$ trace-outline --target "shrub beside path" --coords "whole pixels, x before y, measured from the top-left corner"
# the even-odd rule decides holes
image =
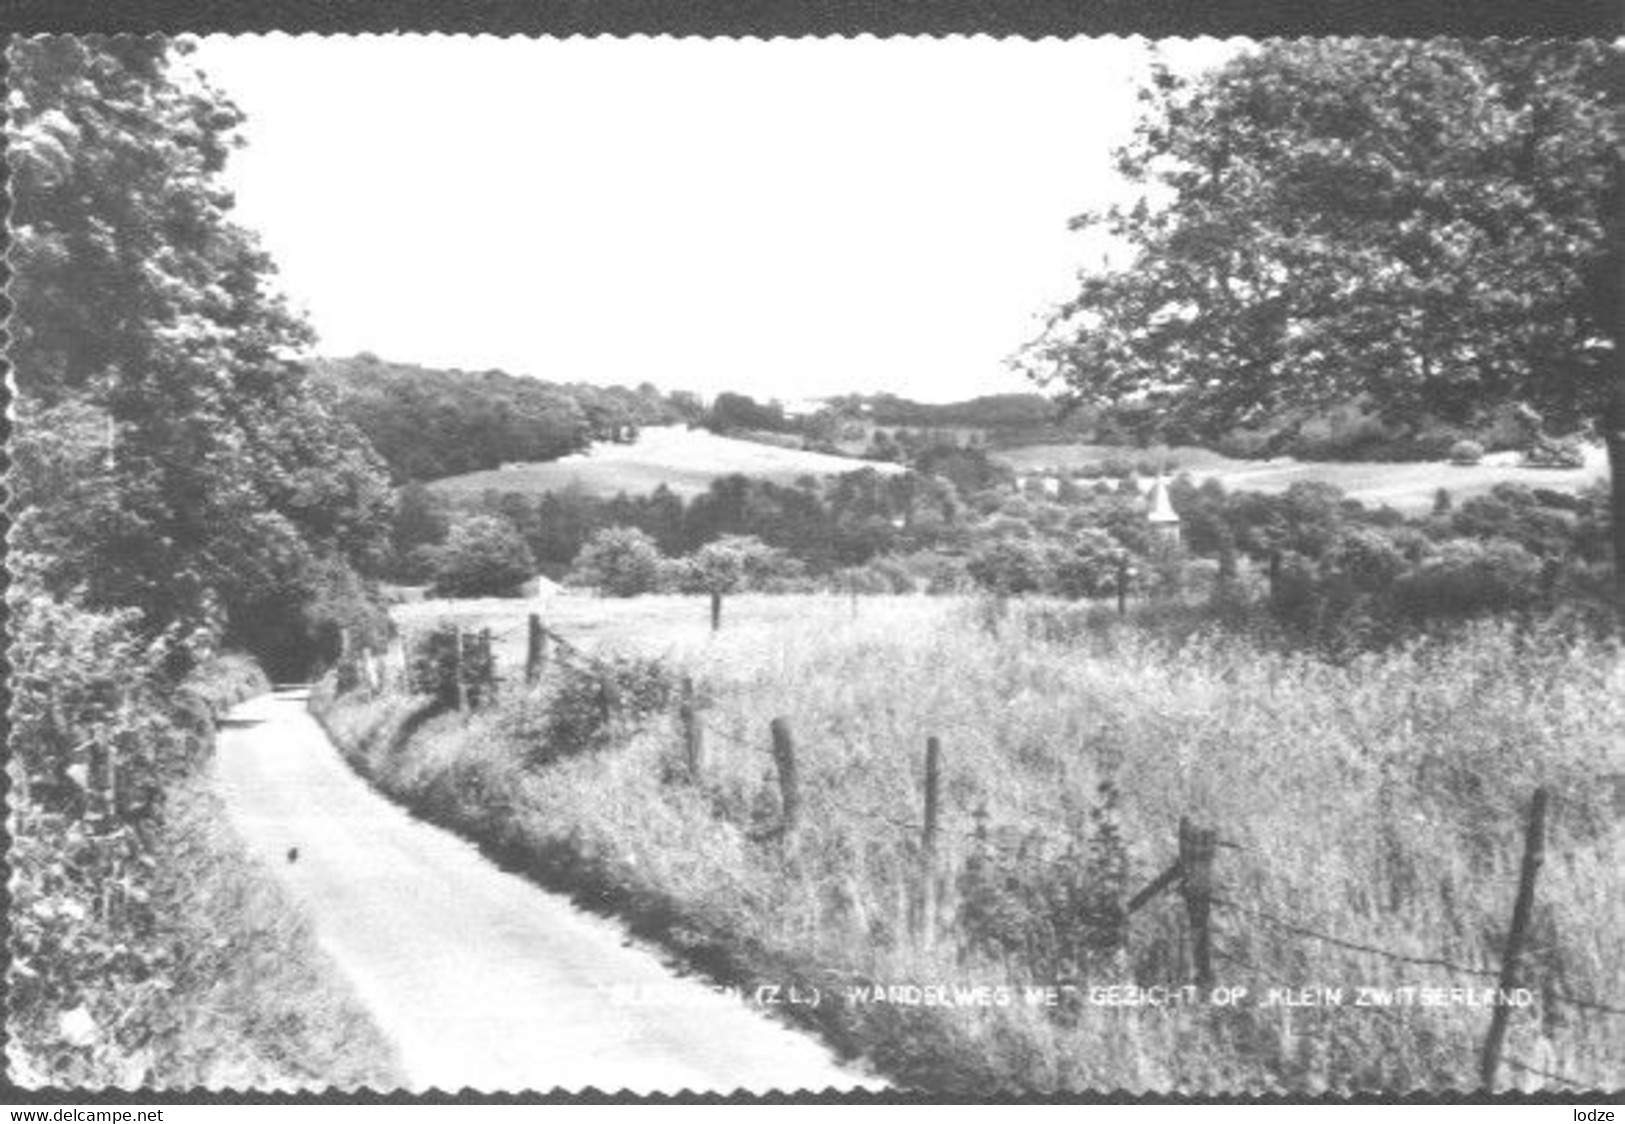
[[[232,710],[219,742],[214,775],[230,818],[255,855],[283,880],[309,915],[320,943],[336,961],[397,1051],[410,1088],[479,1090],[752,1091],[876,1087],[881,1083],[840,1066],[822,1045],[700,982],[679,977],[617,926],[490,864],[470,843],[420,821],[376,793],[349,770],[305,707],[305,692],[292,690],[259,697]]]

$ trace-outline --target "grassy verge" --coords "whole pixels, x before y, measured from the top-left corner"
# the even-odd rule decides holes
[[[1625,739],[1625,664],[1617,647],[1493,625],[1333,666],[1213,634],[1174,646],[1121,632],[1109,644],[1033,637],[1018,608],[993,637],[967,613],[925,615],[918,599],[900,599],[892,611],[867,601],[859,621],[811,610],[803,621],[672,645],[667,663],[700,682],[708,737],[703,778],[687,780],[675,724],[665,715],[617,730],[609,749],[556,759],[541,740],[566,679],[509,694],[471,718],[439,716],[404,734],[420,704],[404,697],[322,699],[321,714],[354,764],[387,792],[600,908],[612,909],[719,974],[818,984],[827,1000],[803,1015],[898,1079],[932,1089],[1291,1091],[1473,1087],[1488,1010],[1469,1005],[1354,1007],[1356,987],[1460,987],[1494,981],[1312,939],[1288,925],[1411,957],[1473,967],[1497,965],[1516,881],[1522,812],[1538,784],[1558,798],[1526,977],[1537,1004],[1514,1014],[1507,1056],[1594,1088],[1625,1081],[1625,1049],[1607,1021],[1556,996],[1625,998],[1625,890],[1616,878],[1625,846],[1601,784]],[[1217,910],[1218,984],[1250,989],[1245,1005],[1112,1005],[1081,1000],[1091,986],[1181,984],[1190,980],[1189,933],[1177,894],[1159,899],[1124,922],[1124,900],[1171,861],[1182,815],[1222,833],[1217,892],[1236,907]],[[921,926],[920,794],[926,736],[941,737],[946,760],[935,928]],[[799,744],[804,821],[788,839],[758,841],[778,813],[767,721],[788,716]],[[855,991],[876,984],[1015,989],[1013,1002],[927,1004]],[[1306,1007],[1256,1002],[1270,989],[1346,988],[1347,1003]],[[1027,1003],[1022,987],[1078,986],[1059,1003]]]
[[[147,753],[160,764],[128,786],[121,824],[112,825],[89,806],[46,789],[36,764],[30,802],[13,798],[12,964],[8,980],[8,1077],[22,1087],[282,1090],[398,1086],[390,1048],[366,1017],[272,876],[251,860],[230,830],[201,770],[213,745],[214,721],[227,707],[270,686],[252,660],[228,656],[205,666],[166,700],[151,692],[133,692],[114,732],[97,731],[126,749],[126,772]]]

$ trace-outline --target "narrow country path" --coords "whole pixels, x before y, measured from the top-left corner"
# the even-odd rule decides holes
[[[617,926],[490,864],[471,844],[415,819],[373,791],[347,767],[305,707],[305,692],[288,690],[250,700],[232,711],[219,740],[214,776],[234,825],[257,856],[290,887],[309,915],[321,945],[338,963],[386,1036],[394,1042],[411,1088],[506,1090],[756,1091],[872,1087],[880,1083],[839,1067],[821,1044],[696,981],[679,978]]]

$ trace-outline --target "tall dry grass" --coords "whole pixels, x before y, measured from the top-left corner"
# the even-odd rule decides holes
[[[1265,988],[1486,985],[1490,980],[1339,947],[1286,930],[1266,917],[1413,957],[1494,968],[1511,912],[1525,806],[1539,784],[1557,796],[1527,975],[1540,1001],[1513,1015],[1507,1056],[1594,1088],[1625,1082],[1625,1037],[1609,1019],[1555,1000],[1553,992],[1625,1001],[1621,835],[1601,779],[1620,770],[1625,731],[1625,665],[1617,646],[1495,625],[1333,665],[1215,634],[1172,645],[1122,631],[1108,645],[1036,639],[1018,605],[992,635],[975,607],[919,598],[866,600],[855,621],[841,604],[809,597],[802,617],[700,639],[648,630],[636,639],[701,684],[708,756],[700,784],[685,780],[676,725],[664,717],[622,732],[616,748],[535,768],[528,761],[548,691],[512,690],[489,712],[433,719],[404,741],[393,736],[415,708],[411,699],[341,700],[327,720],[359,765],[390,792],[608,906],[643,915],[663,937],[719,971],[812,980],[834,995],[812,1016],[842,1044],[865,1052],[902,1081],[933,1088],[1140,1089],[1183,1092],[1472,1087],[1488,1012],[1482,1008],[1032,1006],[930,1007],[844,1000],[844,988],[866,984],[1184,984],[1189,978],[1188,934],[1177,895],[1157,899],[1129,921],[1123,948],[1079,961],[1045,943],[1068,915],[1049,891],[1074,887],[1108,819],[1128,868],[1119,892],[1138,888],[1172,860],[1180,816],[1219,829],[1218,895],[1240,908],[1216,911],[1219,984]],[[925,737],[940,737],[945,757],[939,923],[928,942],[920,930],[920,799]],[[778,814],[767,722],[788,717],[798,740],[805,821],[786,840],[753,840]],[[987,940],[990,909],[1008,940]],[[981,861],[977,885],[959,877]]]

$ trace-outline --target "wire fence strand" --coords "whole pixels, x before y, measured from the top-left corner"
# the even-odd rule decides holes
[[[1511,1058],[1503,1058],[1501,1062],[1509,1068],[1578,1088],[1587,1089],[1599,1088],[1594,1084],[1580,1081],[1527,1064]]]
[[[1500,973],[1492,969],[1461,964],[1438,957],[1416,956],[1342,938],[1290,922],[1267,911],[1247,906],[1216,896],[1209,896],[1212,904],[1247,915],[1297,935],[1353,951],[1380,956],[1394,961],[1441,968],[1452,971],[1490,978],[1499,978]]]

